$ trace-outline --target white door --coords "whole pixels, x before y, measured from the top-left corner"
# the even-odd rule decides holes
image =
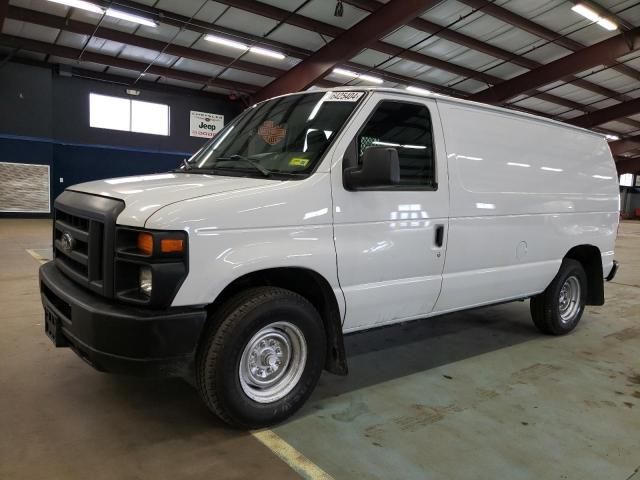
[[[373,93],[341,137],[336,149],[331,171],[334,208],[334,230],[339,280],[346,300],[345,331],[352,331],[419,317],[432,312],[441,289],[448,225],[448,202],[447,165],[442,130],[436,102],[428,98],[420,99],[399,94]],[[343,185],[343,169],[361,163],[363,151],[370,146],[386,146],[396,148],[400,162],[400,184],[368,190],[348,191]]]

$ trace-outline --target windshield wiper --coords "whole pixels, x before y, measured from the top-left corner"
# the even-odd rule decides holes
[[[182,163],[183,165],[185,170],[189,170],[193,168],[186,158],[183,158]]]
[[[272,176],[270,175],[273,173],[258,163],[251,159],[237,154],[235,154],[228,157],[221,157],[217,158],[215,162],[212,166],[215,167],[216,164],[220,162],[231,161],[237,161],[239,160],[249,164],[252,166],[266,177]]]

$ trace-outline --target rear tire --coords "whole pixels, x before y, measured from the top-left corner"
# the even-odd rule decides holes
[[[235,427],[252,429],[265,427],[281,422],[297,411],[305,402],[313,391],[323,369],[326,351],[326,338],[321,317],[311,303],[297,293],[277,287],[259,287],[244,291],[227,301],[212,318],[211,326],[205,334],[197,356],[196,377],[199,392],[207,407],[222,420]]]
[[[587,297],[587,276],[580,262],[572,259],[564,259],[557,275],[544,292],[530,299],[530,311],[535,325],[542,333],[550,335],[563,335],[572,331],[578,324],[583,313]]]

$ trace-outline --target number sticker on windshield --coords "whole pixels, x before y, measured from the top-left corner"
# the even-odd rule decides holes
[[[327,96],[324,101],[343,102],[355,102],[359,100],[364,94],[364,92],[342,91],[332,91],[327,93]]]

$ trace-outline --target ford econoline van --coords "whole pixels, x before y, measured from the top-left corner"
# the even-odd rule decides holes
[[[293,414],[311,394],[323,370],[346,375],[348,361],[342,339],[347,333],[501,302],[529,299],[534,324],[545,334],[562,335],[575,329],[586,305],[604,304],[603,280],[615,276],[614,245],[618,223],[619,199],[616,169],[605,137],[593,132],[522,113],[432,94],[416,95],[402,90],[357,88],[300,92],[267,100],[247,109],[176,170],[162,174],[101,180],[70,187],[56,199],[53,232],[54,259],[40,268],[40,282],[48,335],[58,347],[69,347],[98,370],[126,374],[183,376],[193,378],[205,405],[225,422],[247,429],[278,423]]]

